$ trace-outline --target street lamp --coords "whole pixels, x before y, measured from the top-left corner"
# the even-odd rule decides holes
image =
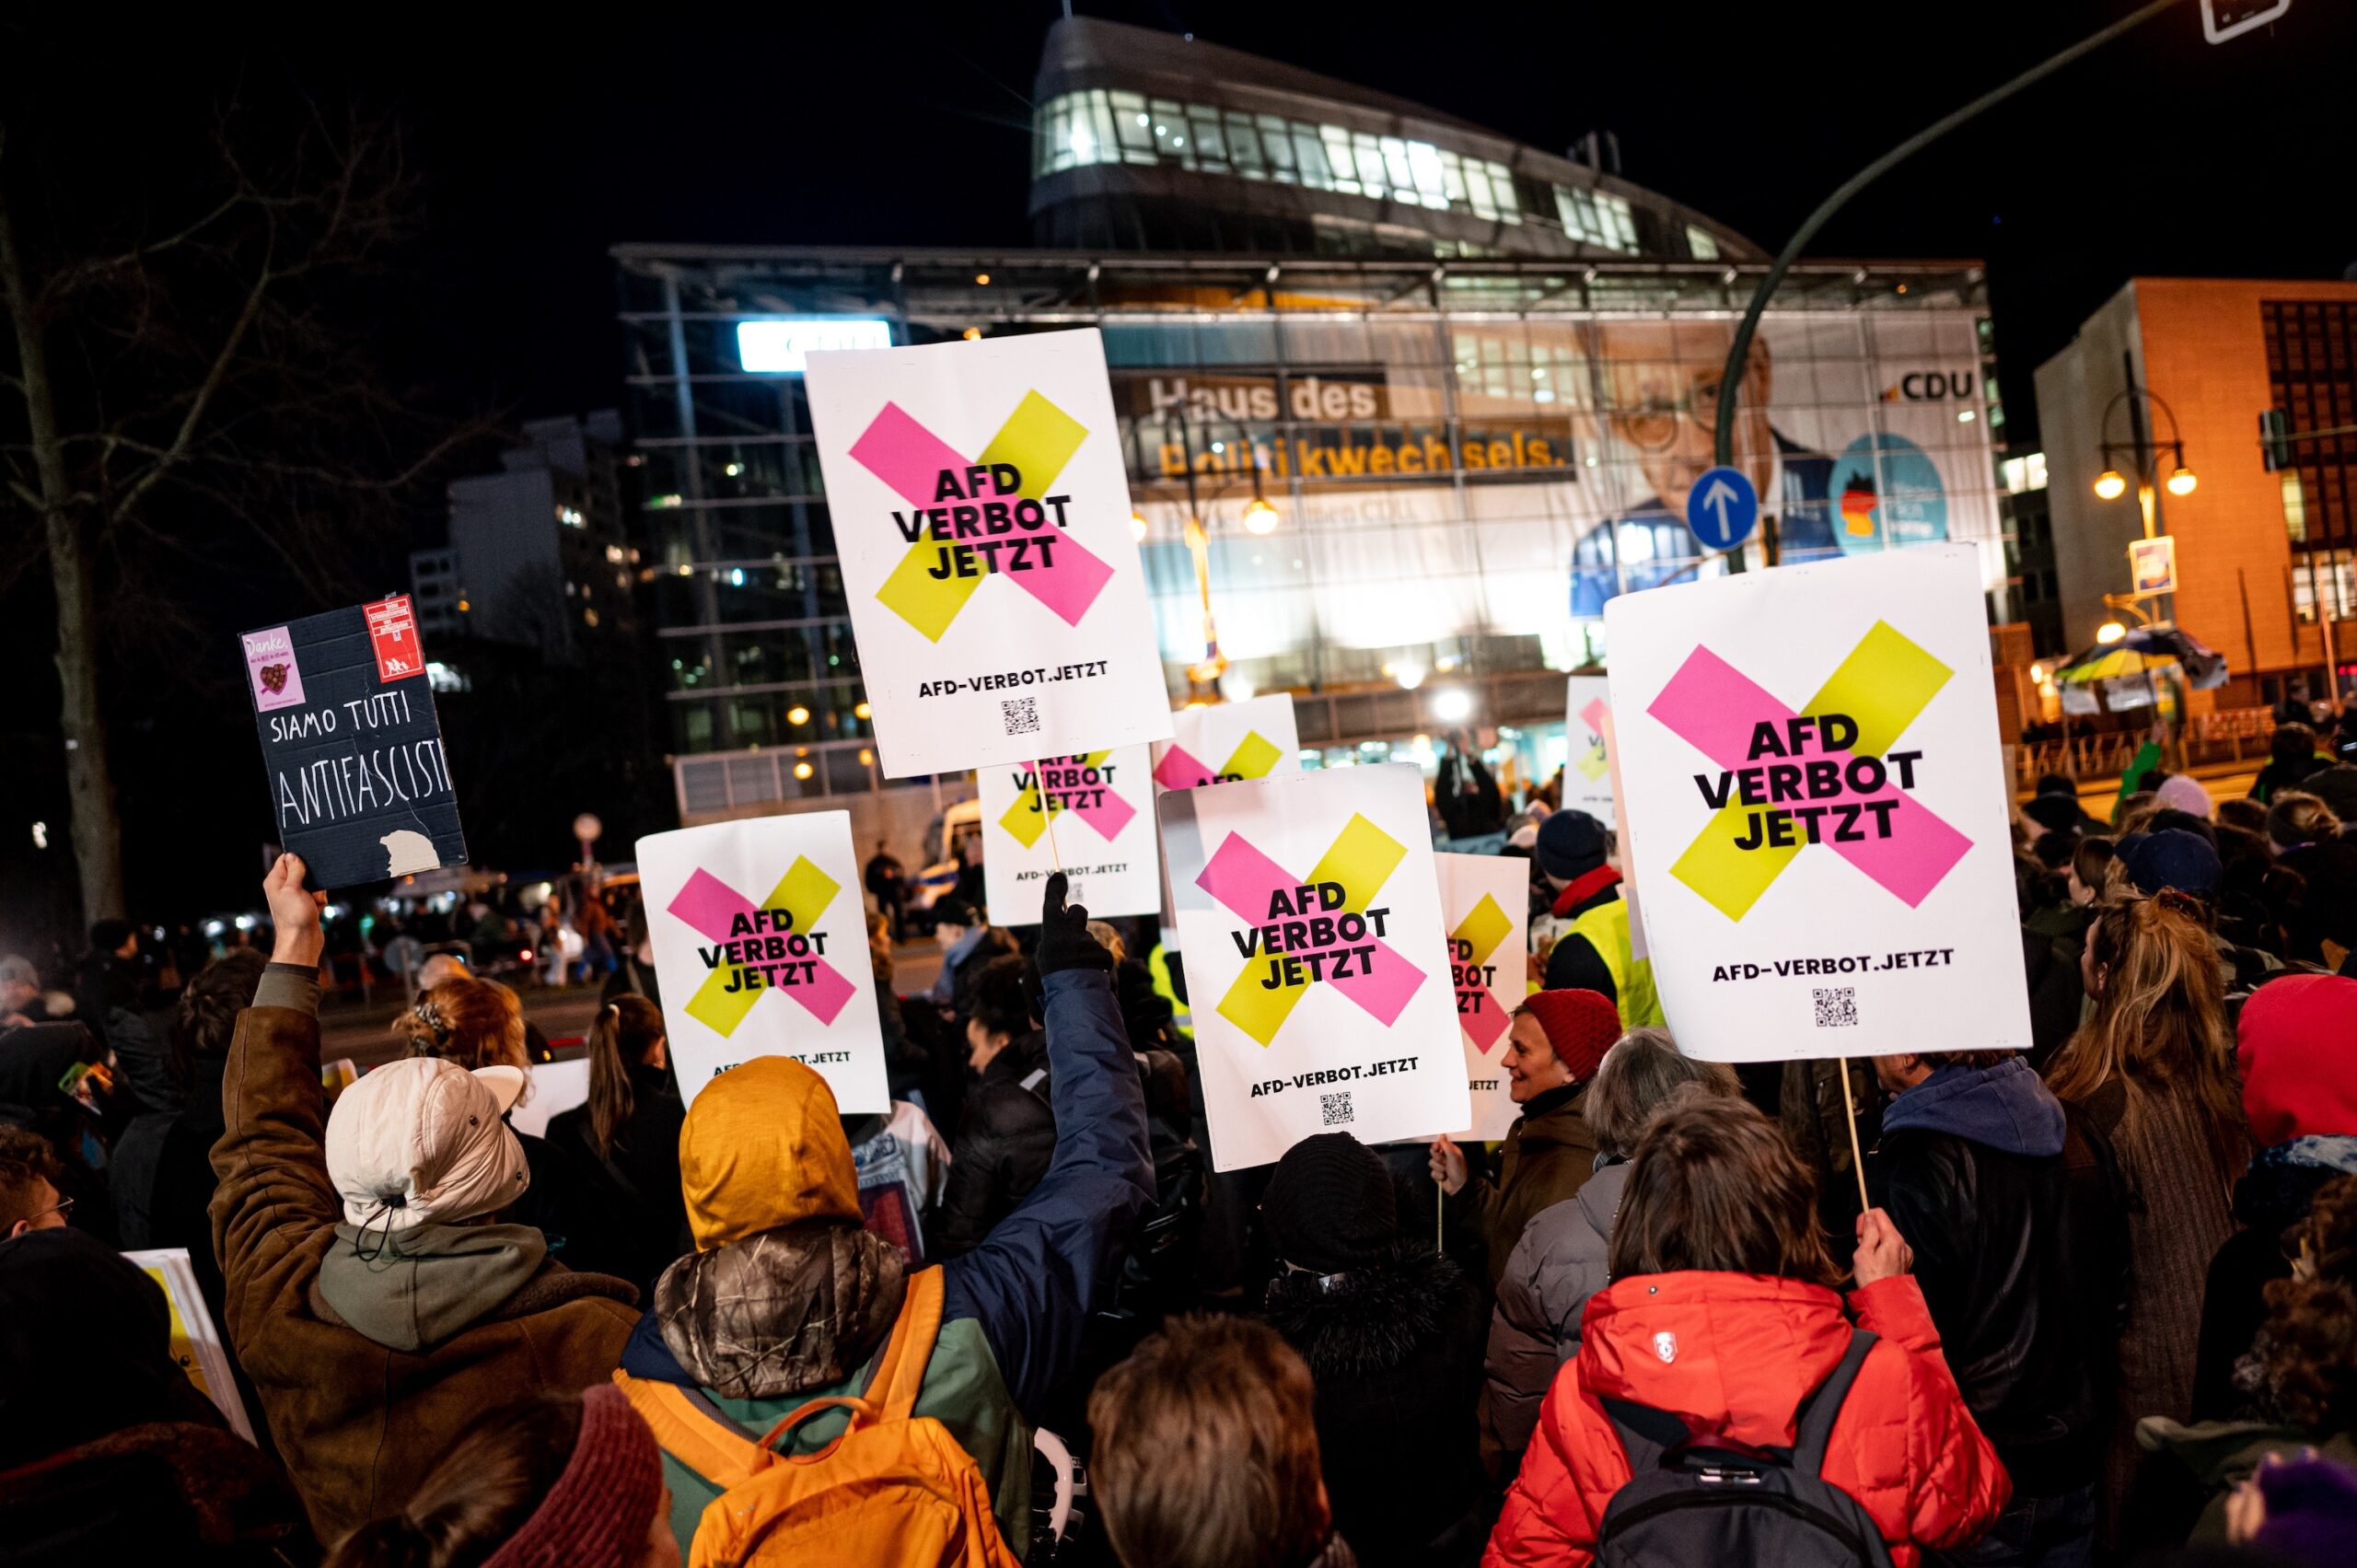
[[[1279,512],[1262,496],[1257,494],[1244,509],[1241,521],[1248,531],[1256,536],[1264,537],[1273,532],[1280,522]]]
[[[2126,492],[2127,482],[2124,477],[2115,470],[2107,469],[2093,483],[2094,492],[2100,498],[2106,500],[2115,500]]]
[[[2198,479],[2187,463],[2178,423],[2168,402],[2137,380],[2133,354],[2123,354],[2123,385],[2107,404],[2100,424],[2101,452],[2107,466],[2092,484],[2096,494],[2106,502],[2124,495],[2132,478],[2140,507],[2143,539],[2154,540],[2164,530],[2158,493],[2165,486],[2170,495],[2183,497],[2194,492]],[[2128,415],[2128,439],[2116,441],[2110,437],[2112,415],[2124,405]],[[2158,438],[2150,417],[2153,409],[2166,416],[2170,434],[2165,441]],[[2164,598],[2167,596],[2137,592],[2126,597]],[[2169,459],[2166,469],[2161,464],[2165,454]]]
[[[2127,627],[2116,621],[2108,621],[2098,626],[2096,635],[2098,645],[2107,645],[2119,641],[2127,634]]]
[[[2190,494],[2197,487],[2197,477],[2191,470],[2180,464],[2170,474],[2165,486],[2169,494],[2179,496]]]
[[[1188,406],[1182,401],[1163,410],[1166,430],[1174,418],[1178,429],[1188,505],[1181,536],[1193,559],[1202,609],[1204,657],[1187,668],[1191,698],[1204,701],[1215,696],[1228,663],[1219,645],[1209,583],[1208,536],[1204,527]],[[1213,413],[1234,426],[1247,457],[1253,494],[1240,518],[1248,533],[1264,538],[1278,527],[1279,514],[1264,496],[1259,449],[1246,428],[1230,415]],[[1133,527],[1143,538],[1142,518],[1133,513]]]

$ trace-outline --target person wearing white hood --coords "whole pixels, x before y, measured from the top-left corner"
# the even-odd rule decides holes
[[[635,1319],[633,1288],[619,1279],[569,1272],[550,1259],[540,1231],[498,1221],[530,1182],[522,1149],[501,1118],[526,1086],[522,1070],[501,1065],[470,1072],[451,1062],[420,1057],[389,1063],[361,1077],[328,1112],[319,1077],[317,978],[323,895],[306,890],[301,858],[283,854],[263,884],[277,934],[272,960],[238,1024],[224,1082],[226,1132],[211,1155],[220,1183],[210,1212],[226,1285],[226,1337],[257,1388],[269,1427],[321,1540],[404,1503],[436,1460],[482,1411],[543,1389],[571,1391],[610,1376]]]

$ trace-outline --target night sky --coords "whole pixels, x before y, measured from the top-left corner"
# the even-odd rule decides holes
[[[654,8],[528,24],[447,8],[232,31],[215,15],[139,25],[102,12],[0,21],[0,110],[20,165],[29,126],[75,149],[82,173],[42,192],[67,220],[157,212],[216,104],[238,99],[262,115],[288,113],[298,91],[331,110],[352,101],[398,116],[424,187],[424,235],[370,297],[377,349],[424,404],[517,419],[617,404],[621,365],[608,247],[621,242],[1024,246],[1030,86],[1054,0],[1014,4]],[[1597,128],[1618,133],[1625,177],[1701,209],[1772,250],[1842,178],[1952,108],[2132,9],[2129,0],[1846,1],[1411,6],[1163,2],[1081,5],[1083,12],[1201,37],[1385,90],[1554,150]],[[2029,372],[2133,273],[2338,277],[2357,260],[2357,129],[2345,76],[2357,50],[2357,9],[2340,0],[2299,0],[2273,31],[2209,47],[2188,1],[1951,138],[1860,198],[1813,248],[1817,256],[1987,259],[2012,431],[2029,433]],[[254,841],[267,822],[231,642],[238,630],[313,609],[229,560],[223,588],[198,594],[172,643],[116,652],[111,708],[137,902],[216,909],[249,899]],[[0,938],[29,919],[60,864],[18,839],[42,815],[63,834],[46,585],[39,572],[0,587],[0,656],[20,672],[0,736],[19,764],[0,774]],[[411,537],[353,544],[372,592],[399,590],[406,549],[440,540],[439,483],[416,496]],[[482,857],[512,865],[564,850],[556,805],[548,845],[479,845]],[[453,472],[493,466],[487,442]]]

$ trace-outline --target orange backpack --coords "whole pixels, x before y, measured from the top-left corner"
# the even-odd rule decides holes
[[[942,1271],[933,1267],[911,1275],[900,1315],[864,1395],[817,1398],[791,1411],[756,1444],[669,1384],[635,1379],[617,1370],[613,1377],[654,1431],[661,1448],[723,1490],[704,1510],[691,1542],[688,1568],[749,1568],[821,1562],[941,1565],[945,1568],[1018,1568],[993,1518],[987,1487],[973,1459],[938,1421],[911,1413],[939,1329],[943,1300]],[[848,1429],[820,1451],[801,1457],[777,1453],[772,1446],[807,1417],[839,1405],[852,1411]]]

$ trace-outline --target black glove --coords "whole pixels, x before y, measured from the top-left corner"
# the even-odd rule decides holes
[[[1109,973],[1113,966],[1110,953],[1087,932],[1088,912],[1084,906],[1065,907],[1068,879],[1060,870],[1050,877],[1044,891],[1040,935],[1034,959],[1041,977],[1066,970],[1089,969]]]

